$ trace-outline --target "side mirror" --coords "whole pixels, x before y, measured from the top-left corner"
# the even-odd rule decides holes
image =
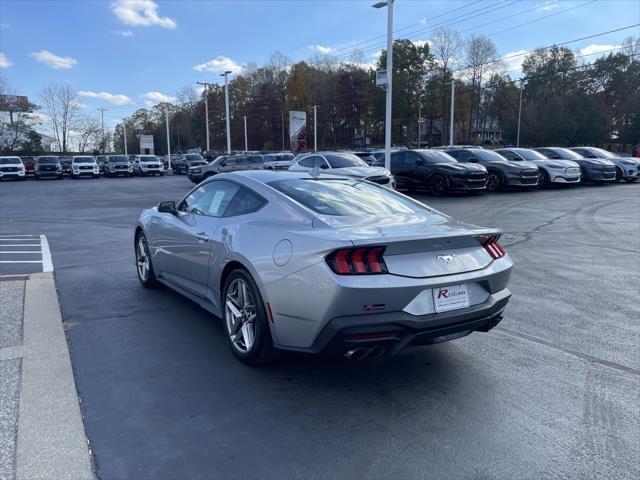
[[[327,169],[329,168],[327,164],[326,163],[322,163],[324,164],[321,164],[319,168],[322,169]]]
[[[423,159],[417,158],[415,164],[418,166],[424,165],[425,163]]]
[[[159,203],[157,208],[158,212],[170,213],[171,214],[175,215],[176,213],[176,206],[174,201],[165,201]]]

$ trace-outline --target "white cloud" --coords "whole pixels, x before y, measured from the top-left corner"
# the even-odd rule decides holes
[[[601,54],[609,51],[614,49],[621,48],[623,45],[601,44],[591,44],[579,50],[580,55],[590,55]]]
[[[423,25],[427,24],[427,18],[424,18],[420,19],[418,23]]]
[[[110,33],[113,33],[115,35],[122,37],[130,37],[134,36],[134,33],[130,30],[115,30]]]
[[[335,50],[331,47],[327,47],[320,45],[315,44],[317,45],[308,45],[308,48],[313,50],[320,54],[325,55],[329,54]]]
[[[8,29],[12,27],[9,24],[5,23],[0,23],[0,29]]]
[[[107,92],[78,91],[78,95],[82,97],[98,99],[104,100],[115,105],[125,105],[131,103],[131,99],[123,94],[114,94]]]
[[[152,106],[159,103],[177,103],[177,98],[172,96],[166,95],[160,92],[148,92],[140,96],[145,100],[145,104],[148,106]]]
[[[219,56],[214,59],[202,64],[195,65],[193,68],[198,71],[208,71],[216,73],[223,73],[226,71],[230,71],[235,74],[241,73],[245,67],[237,63],[233,60],[227,57]]]
[[[558,0],[545,0],[547,1],[543,2],[539,8],[539,10],[546,11],[551,11],[559,7],[560,5]]]
[[[501,57],[502,63],[504,64],[506,72],[516,71],[520,71],[522,63],[526,57],[526,54],[530,52],[522,49],[516,51],[510,52]]]
[[[174,20],[168,17],[160,17],[158,14],[158,4],[152,0],[117,0],[111,3],[110,8],[119,20],[125,25],[138,26],[160,26],[166,28],[176,28],[177,24]]]
[[[36,122],[46,122],[50,120],[50,117],[44,114],[39,113],[35,112],[30,112],[32,113],[25,113],[25,116]]]
[[[46,50],[43,50],[39,52],[34,52],[30,54],[31,57],[53,69],[69,69],[78,63],[76,60],[70,57],[64,57],[56,55]]]
[[[0,68],[8,68],[13,65],[12,63],[4,53],[0,52]]]

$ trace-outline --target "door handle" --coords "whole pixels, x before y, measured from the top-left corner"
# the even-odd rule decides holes
[[[195,234],[195,238],[201,241],[209,241],[209,236],[204,233],[205,232],[202,232]]]

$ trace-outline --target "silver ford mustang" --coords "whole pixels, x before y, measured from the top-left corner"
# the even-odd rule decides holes
[[[134,247],[139,280],[146,288],[164,284],[191,299],[216,316],[222,317],[229,343],[234,354],[249,365],[274,358],[280,350],[339,353],[353,360],[396,354],[407,345],[438,343],[493,328],[501,319],[511,294],[507,287],[513,263],[499,243],[500,231],[462,223],[393,190],[364,180],[322,173],[254,171],[221,174],[199,184],[178,202],[168,201],[142,212],[137,223]]]

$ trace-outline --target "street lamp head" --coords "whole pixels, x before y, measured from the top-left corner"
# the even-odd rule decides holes
[[[376,3],[371,7],[378,9],[385,7],[388,5],[388,1],[384,0]],[[389,0],[391,1],[393,0]]]

